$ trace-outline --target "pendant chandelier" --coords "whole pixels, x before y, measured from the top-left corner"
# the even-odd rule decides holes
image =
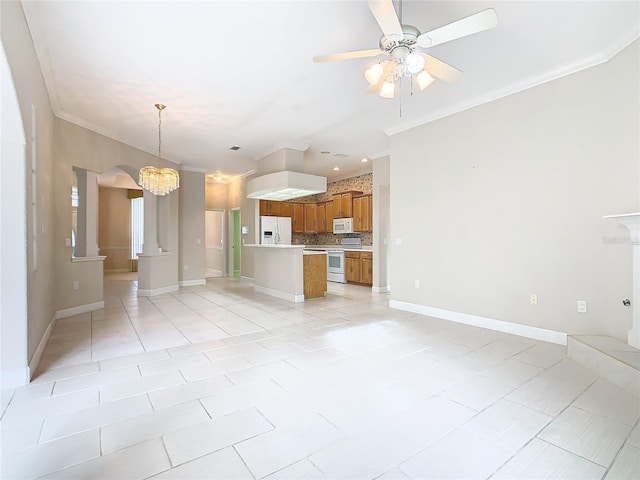
[[[161,158],[161,111],[167,107],[162,104],[154,104],[158,111],[159,118],[158,135],[158,166],[146,166],[140,169],[139,174],[139,186],[157,196],[163,196],[179,188],[179,173],[174,169],[160,166]]]

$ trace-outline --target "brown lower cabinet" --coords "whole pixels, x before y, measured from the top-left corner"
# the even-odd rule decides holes
[[[361,252],[347,251],[345,254],[345,280],[348,282],[372,285],[372,252]]]
[[[311,298],[323,297],[327,289],[327,280],[326,255],[303,255],[303,279],[304,299]]]
[[[361,283],[369,285],[372,285],[372,277],[373,265],[372,260],[373,256],[372,252],[361,252],[360,257],[360,263]]]

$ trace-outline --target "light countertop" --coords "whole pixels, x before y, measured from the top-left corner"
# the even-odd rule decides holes
[[[305,245],[278,244],[244,244],[243,246],[247,247],[264,248],[287,249],[302,249],[306,248]]]
[[[354,251],[358,251],[373,252],[373,246],[362,246],[362,248],[355,248],[343,247],[340,245],[307,245],[305,248],[309,250],[333,250]]]

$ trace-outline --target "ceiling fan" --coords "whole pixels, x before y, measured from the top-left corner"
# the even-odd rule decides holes
[[[422,91],[437,78],[449,82],[455,81],[461,77],[462,72],[454,67],[428,54],[419,52],[418,49],[425,49],[486,30],[497,26],[497,17],[494,9],[488,9],[422,34],[419,29],[411,25],[401,24],[402,2],[400,2],[400,20],[397,15],[392,0],[368,0],[368,5],[382,31],[378,49],[364,50],[317,56],[313,58],[314,62],[330,62],[384,55],[388,58],[368,68],[365,72],[365,77],[369,83],[368,93],[377,93],[386,98],[393,98],[395,93],[395,82],[404,76],[414,78]]]

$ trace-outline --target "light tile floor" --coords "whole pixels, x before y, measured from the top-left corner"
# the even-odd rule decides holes
[[[640,478],[640,400],[566,357],[564,347],[390,309],[387,296],[359,286],[331,284],[327,297],[296,304],[254,293],[251,284],[221,278],[208,280],[207,284],[152,298],[137,298],[133,281],[114,276],[105,280],[105,309],[58,321],[45,351],[40,372],[30,385],[2,393],[0,478],[7,479],[50,478],[133,479],[443,479]]]

